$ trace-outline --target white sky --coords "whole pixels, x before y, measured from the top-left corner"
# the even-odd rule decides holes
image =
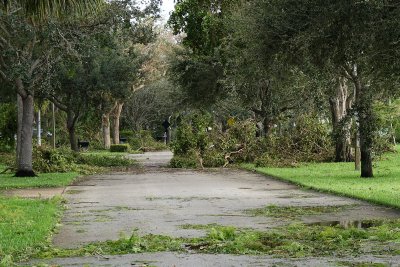
[[[167,21],[169,17],[169,13],[174,9],[174,0],[163,0],[163,2],[161,10],[161,14],[162,16],[164,21]]]

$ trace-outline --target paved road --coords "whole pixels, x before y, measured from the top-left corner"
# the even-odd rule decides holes
[[[68,187],[65,195],[68,201],[68,208],[65,213],[60,231],[54,238],[54,246],[69,248],[77,247],[91,242],[118,239],[121,233],[130,234],[132,230],[137,228],[140,234],[160,234],[181,237],[194,237],[206,234],[201,230],[185,230],[180,227],[184,224],[206,224],[213,223],[264,230],[291,222],[279,219],[249,216],[243,211],[252,208],[259,208],[269,204],[280,205],[302,206],[325,205],[355,205],[335,214],[327,214],[316,216],[304,216],[300,219],[307,223],[325,221],[347,221],[378,218],[400,218],[399,212],[391,209],[367,204],[360,201],[300,189],[296,186],[279,181],[251,172],[231,169],[205,170],[172,170],[165,167],[172,156],[170,152],[157,152],[129,156],[142,162],[144,168],[131,172],[92,176],[77,185]],[[103,264],[110,266],[133,266],[138,262],[146,261],[157,266],[267,266],[284,263],[289,266],[302,266],[306,265],[331,266],[334,259],[283,260],[266,257],[190,254],[159,253],[134,255],[116,256],[106,261],[96,258],[55,259],[50,262],[65,266],[81,266],[87,263],[96,266]],[[387,262],[395,266],[395,262],[400,262],[400,256],[384,259],[368,259],[377,262]],[[363,261],[366,259],[359,258],[352,261]]]

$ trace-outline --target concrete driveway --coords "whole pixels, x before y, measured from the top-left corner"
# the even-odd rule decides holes
[[[339,205],[350,205],[339,212],[319,215],[303,216],[299,219],[305,223],[339,221],[347,222],[365,219],[400,218],[399,211],[369,204],[361,201],[305,190],[293,185],[247,171],[232,169],[194,170],[181,170],[165,168],[172,156],[171,152],[154,152],[129,156],[143,163],[143,168],[132,172],[94,175],[77,185],[68,187],[65,196],[68,201],[68,208],[64,214],[60,231],[54,237],[54,246],[72,249],[91,242],[118,239],[122,233],[128,235],[136,228],[140,234],[159,234],[177,237],[196,237],[205,235],[204,230],[181,229],[184,224],[216,224],[264,230],[293,222],[276,218],[250,216],[245,210],[272,205],[304,206]],[[48,262],[65,266],[82,266],[87,263],[96,266],[134,266],[144,261],[156,266],[270,266],[275,264],[287,266],[330,266],[334,260],[327,258],[294,260],[276,259],[268,257],[163,253],[114,256],[105,261],[96,257],[84,258],[55,259]],[[400,257],[374,258],[366,256],[351,261],[371,260],[375,262],[385,262],[395,266],[396,262],[400,262]]]

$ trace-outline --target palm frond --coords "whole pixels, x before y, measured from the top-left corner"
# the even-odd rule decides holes
[[[27,17],[31,17],[40,20],[44,20],[49,17],[54,16],[59,16],[67,14],[82,14],[95,11],[104,3],[104,0],[3,0],[3,4],[5,8],[13,4],[17,6],[21,7]]]

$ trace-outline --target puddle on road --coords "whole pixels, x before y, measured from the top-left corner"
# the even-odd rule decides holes
[[[336,226],[341,227],[346,229],[351,228],[366,229],[368,228],[380,226],[384,224],[384,220],[339,220],[337,221],[322,221],[318,222],[306,223],[306,225],[313,226],[329,226],[333,227]]]

